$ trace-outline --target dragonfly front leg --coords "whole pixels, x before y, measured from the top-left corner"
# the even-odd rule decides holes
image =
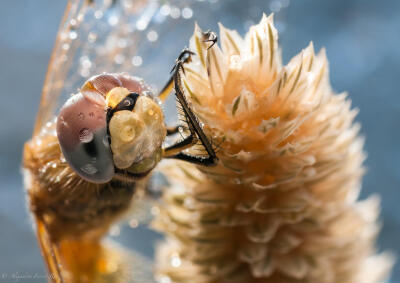
[[[169,79],[158,95],[158,98],[163,102],[167,99],[169,95],[172,91],[174,87],[174,75],[177,64],[184,64],[190,62],[191,58],[191,56],[195,54],[194,53],[188,49],[186,48],[181,51],[181,52],[176,60],[175,64],[172,70],[171,71],[171,75]]]

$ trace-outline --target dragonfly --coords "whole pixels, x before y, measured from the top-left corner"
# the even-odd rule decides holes
[[[132,275],[125,265],[128,255],[103,239],[112,225],[130,208],[134,194],[145,189],[150,174],[159,162],[165,158],[177,159],[203,166],[215,166],[218,162],[215,147],[205,133],[201,124],[186,99],[181,77],[185,70],[185,64],[196,54],[185,48],[177,57],[169,79],[158,95],[154,95],[142,79],[123,73],[105,73],[92,77],[85,82],[78,93],[69,98],[54,117],[54,109],[61,90],[57,81],[68,73],[65,67],[56,70],[54,63],[59,56],[65,56],[65,42],[59,37],[52,55],[42,95],[41,105],[32,139],[25,144],[23,165],[29,206],[33,216],[38,240],[51,282],[127,282]],[[164,102],[171,93],[175,93],[182,124],[174,127],[166,127],[159,101]],[[79,15],[93,3],[89,2],[73,1],[68,5],[64,23],[79,19]],[[204,41],[210,42],[210,48],[216,43],[217,38],[214,32],[204,32]],[[165,138],[179,133],[183,137],[171,145],[164,145]],[[195,155],[185,151],[193,147],[201,148],[200,153]]]

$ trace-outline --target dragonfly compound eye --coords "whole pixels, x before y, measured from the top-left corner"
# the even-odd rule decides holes
[[[92,93],[89,95],[78,93],[70,98],[61,109],[57,121],[57,135],[61,149],[66,160],[72,169],[79,175],[86,180],[93,183],[104,183],[110,181],[114,175],[114,167],[112,154],[107,133],[106,110],[106,104],[105,100],[101,94]]]

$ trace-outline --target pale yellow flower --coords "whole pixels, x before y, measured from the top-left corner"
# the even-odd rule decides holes
[[[358,201],[364,162],[363,141],[359,134],[359,125],[353,121],[358,111],[351,109],[351,103],[346,94],[336,94],[331,88],[328,75],[328,64],[324,50],[315,55],[312,43],[283,67],[272,16],[264,16],[258,25],[252,26],[244,38],[220,25],[221,48],[216,45],[208,50],[210,43],[203,42],[201,29],[196,27],[189,48],[196,53],[192,62],[185,67],[184,84],[187,96],[192,108],[204,125],[204,130],[220,148],[218,154],[220,165],[212,168],[198,167],[179,162],[169,162],[163,169],[172,185],[166,191],[161,212],[153,225],[167,234],[167,241],[158,248],[158,275],[167,282],[245,282],[372,283],[383,282],[390,270],[392,263],[391,256],[375,254],[375,240],[378,230],[379,199],[375,196],[363,201]]]

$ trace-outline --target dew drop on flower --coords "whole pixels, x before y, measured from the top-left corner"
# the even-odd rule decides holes
[[[242,66],[241,59],[240,55],[232,55],[230,58],[230,68],[233,69],[241,69]]]

